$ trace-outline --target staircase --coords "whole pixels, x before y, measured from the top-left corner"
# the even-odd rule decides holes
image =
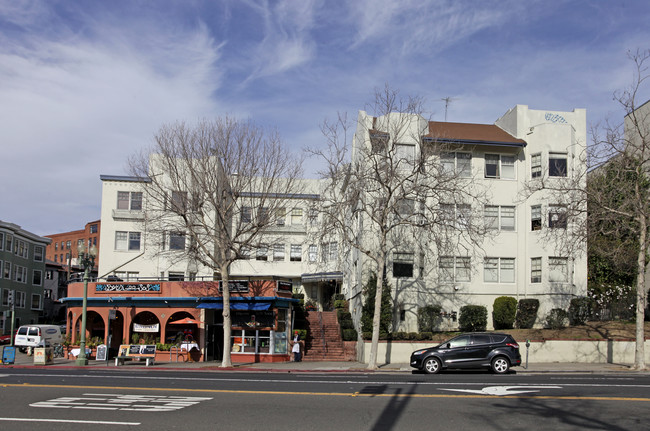
[[[344,344],[341,337],[340,327],[337,318],[336,311],[321,312],[313,311],[308,311],[306,314],[306,319],[309,325],[308,334],[305,341],[305,347],[303,361],[345,361],[349,360],[345,354]]]

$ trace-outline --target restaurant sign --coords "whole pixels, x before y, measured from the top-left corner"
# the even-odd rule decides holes
[[[134,332],[147,333],[155,333],[159,331],[160,326],[161,325],[157,324],[144,325],[136,323],[133,323],[133,330]]]
[[[96,292],[104,293],[123,292],[157,293],[160,293],[161,289],[160,283],[97,283],[95,289]]]

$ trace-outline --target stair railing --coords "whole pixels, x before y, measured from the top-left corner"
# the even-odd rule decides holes
[[[318,313],[319,319],[320,330],[321,334],[322,344],[324,348],[324,352],[327,353],[328,351],[327,340],[326,342],[324,326],[322,316],[322,312]]]

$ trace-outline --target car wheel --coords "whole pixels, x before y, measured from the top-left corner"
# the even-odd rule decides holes
[[[439,360],[438,359],[434,357],[430,357],[425,360],[423,366],[423,370],[428,374],[435,374],[439,372],[441,368],[441,364]]]
[[[510,363],[509,362],[505,357],[500,356],[496,358],[491,362],[491,368],[493,372],[499,374],[503,374],[507,373],[510,367]]]

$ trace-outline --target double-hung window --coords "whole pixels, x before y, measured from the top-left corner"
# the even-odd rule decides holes
[[[560,205],[549,205],[549,213],[548,224],[549,228],[567,229],[567,210],[566,206]]]
[[[257,247],[256,252],[256,260],[265,261],[269,260],[268,259],[268,246],[265,244],[261,244]]]
[[[299,225],[303,223],[303,209],[301,208],[293,208],[291,212],[291,224],[294,225]]]
[[[117,209],[121,210],[142,211],[142,192],[138,192],[118,191],[118,196]],[[96,232],[97,225],[96,225],[91,226],[91,234],[92,232],[92,227],[94,226]]]
[[[541,230],[542,226],[542,220],[541,205],[533,205],[535,206],[531,206],[531,230],[534,231]]]
[[[471,177],[471,153],[463,152],[446,152],[441,154],[441,163],[444,171],[463,177]]]
[[[184,233],[176,232],[171,232],[169,235],[169,250],[185,250],[186,237]]]
[[[541,283],[542,275],[542,259],[541,257],[537,257],[535,258],[531,258],[531,283]]]
[[[541,153],[536,153],[538,154],[533,154],[531,157],[531,178],[540,178],[542,173],[542,157]]]
[[[309,244],[308,254],[308,258],[310,262],[316,262],[317,260],[317,258],[318,248],[316,244],[311,244],[310,246]]]
[[[42,246],[35,246],[34,249],[34,261],[41,262],[43,261],[44,249]]]
[[[400,277],[409,278],[413,277],[414,259],[414,253],[410,252],[393,252],[393,277]]]
[[[492,230],[500,230],[515,231],[515,206],[506,206],[486,205],[484,208],[484,220],[486,228]]]
[[[140,251],[141,234],[140,232],[136,232],[116,231],[115,240],[115,250],[122,251]]]
[[[565,283],[569,281],[569,269],[568,258],[562,257],[549,257],[549,281],[559,283]]]
[[[290,247],[290,261],[301,261],[302,259],[302,245],[298,244],[291,244]]]
[[[242,206],[241,217],[241,222],[242,224],[249,223],[252,221],[252,208],[248,206],[244,206],[243,208]]]
[[[273,260],[276,261],[284,261],[285,259],[285,245],[283,244],[274,244],[273,247]]]
[[[493,154],[485,154],[485,178],[506,179],[515,179],[515,157],[513,156]]]
[[[439,280],[444,283],[465,282],[469,282],[471,269],[470,266],[470,257],[465,257],[443,256],[439,258]]]
[[[484,282],[489,283],[515,283],[515,258],[505,258],[487,257],[484,261]]]

